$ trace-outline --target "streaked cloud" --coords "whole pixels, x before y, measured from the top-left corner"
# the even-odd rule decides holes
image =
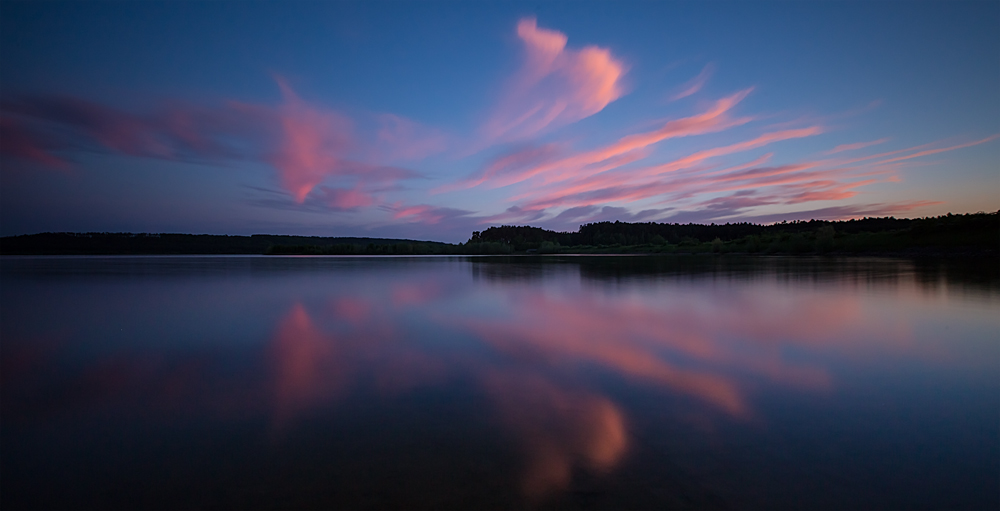
[[[970,147],[992,141],[1000,138],[1000,134],[996,134],[976,141],[942,148],[926,150],[912,154],[893,158],[881,161],[878,163],[885,164],[916,158],[939,153]]]
[[[377,191],[392,183],[420,176],[412,170],[358,161],[375,150],[391,159],[410,159],[441,151],[444,137],[402,117],[382,115],[380,131],[375,136],[364,139],[358,136],[353,121],[344,115],[301,99],[284,79],[276,77],[284,101],[277,105],[256,104],[234,101],[207,107],[168,102],[149,113],[133,113],[77,98],[60,96],[27,96],[2,103],[3,154],[57,168],[68,168],[71,153],[96,150],[131,156],[224,163],[232,161],[257,161],[269,164],[276,170],[278,181],[294,201],[300,204],[323,183],[334,184],[335,188],[323,188],[318,195],[333,210],[345,210],[378,204]]]
[[[711,149],[702,150],[666,163],[627,171],[607,172],[615,169],[604,169],[592,176],[576,179],[567,184],[530,192],[520,197],[528,200],[527,209],[541,209],[557,206],[576,206],[625,200],[635,200],[652,197],[670,191],[679,191],[681,186],[691,181],[690,177],[678,181],[662,180],[663,176],[680,170],[693,167],[709,159],[762,147],[774,142],[816,135],[823,131],[817,127],[766,133],[747,141]]]
[[[649,155],[636,152],[667,139],[711,133],[750,122],[750,118],[732,118],[727,113],[753,90],[747,89],[717,101],[706,111],[690,117],[668,121],[659,129],[626,136],[613,143],[601,148],[581,152],[558,159],[538,158],[538,148],[532,148],[521,153],[505,157],[501,173],[492,165],[461,183],[466,187],[471,187],[484,184],[491,188],[507,186],[541,175],[546,182],[560,181],[570,177],[599,173]],[[632,158],[625,157],[633,152]],[[551,156],[550,151],[543,156]]]
[[[882,138],[872,141],[839,145],[830,150],[823,152],[822,155],[829,155],[846,151],[852,151],[888,142],[889,138]]]
[[[452,208],[427,205],[421,205],[403,206],[401,205],[393,208],[393,219],[426,224],[438,224],[447,219],[450,220],[469,216],[473,212]]]
[[[715,66],[713,63],[707,63],[700,73],[680,87],[680,91],[670,97],[670,101],[675,101],[692,95],[700,91],[708,80],[714,74]]]
[[[926,207],[944,203],[939,201],[903,201],[897,202],[834,206],[816,209],[748,216],[741,216],[746,221],[764,223],[771,223],[784,220],[846,220],[855,218],[893,216]]]

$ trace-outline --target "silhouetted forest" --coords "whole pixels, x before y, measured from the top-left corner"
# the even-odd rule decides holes
[[[497,243],[510,246],[514,252],[567,253],[659,253],[663,252],[696,253],[708,252],[725,253],[866,253],[915,251],[920,252],[996,252],[1000,245],[1000,211],[991,213],[953,214],[918,219],[868,218],[840,221],[817,220],[785,222],[768,225],[745,223],[730,223],[718,225],[654,223],[599,222],[582,225],[577,232],[556,232],[528,226],[502,226],[474,232],[466,245],[481,243]]]
[[[762,225],[749,223],[693,224],[601,222],[582,225],[577,232],[557,232],[529,226],[500,226],[474,232],[466,243],[454,244],[426,241],[374,238],[317,237],[266,235],[240,236],[175,234],[90,233],[47,233],[0,238],[0,254],[261,254],[284,255],[459,255],[537,253],[644,253],[845,254],[988,255],[1000,252],[1000,215],[999,211],[912,219],[868,218],[843,221],[799,221]]]
[[[52,255],[87,254],[98,255],[107,254],[264,254],[271,250],[275,253],[298,253],[294,252],[282,252],[282,247],[307,247],[311,250],[337,250],[343,246],[368,248],[377,251],[389,246],[413,244],[430,247],[449,247],[451,244],[396,239],[263,235],[241,236],[177,234],[89,233],[42,233],[32,235],[12,236],[0,238],[0,254],[9,255],[48,254]]]

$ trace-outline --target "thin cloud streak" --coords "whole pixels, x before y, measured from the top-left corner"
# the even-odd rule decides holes
[[[421,205],[405,206],[399,205],[393,208],[393,219],[426,224],[438,224],[447,219],[452,220],[464,217],[470,216],[473,212],[452,208],[428,205]]]
[[[818,126],[796,130],[789,130],[761,135],[751,140],[712,149],[700,151],[665,164],[653,166],[624,173],[605,173],[589,178],[579,180],[574,184],[555,190],[536,195],[528,204],[528,209],[541,209],[559,205],[588,205],[586,194],[599,194],[600,192],[628,187],[631,191],[614,200],[645,198],[657,195],[656,183],[649,180],[680,169],[689,168],[708,159],[761,147],[774,142],[819,134],[823,131]]]
[[[859,188],[878,182],[898,182],[902,163],[913,158],[974,146],[1000,138],[996,135],[975,141],[887,159],[885,157],[927,148],[932,144],[845,160],[815,160],[769,168],[740,166],[744,170],[706,171],[696,166],[707,159],[748,150],[781,140],[817,135],[823,132],[821,127],[804,128],[763,134],[751,140],[717,148],[700,151],[661,165],[629,170],[604,168],[593,176],[580,178],[563,185],[532,189],[514,197],[519,205],[516,211],[523,217],[531,216],[559,223],[565,220],[558,208],[564,211],[580,212],[610,204],[625,204],[658,198],[679,212],[682,208],[699,207],[699,203],[682,206],[677,205],[698,196],[730,192],[756,191],[763,188],[772,189],[765,196],[761,196],[756,206],[789,205],[820,201],[840,201],[857,197]],[[918,208],[942,203],[938,201],[911,201]],[[685,170],[678,179],[660,179],[667,174]],[[719,205],[710,200],[700,203],[700,207]],[[747,213],[747,207],[731,213],[738,216]],[[860,167],[851,164],[871,161]],[[628,210],[623,208],[623,218],[627,219]],[[840,145],[842,151],[850,149]],[[875,145],[875,141],[864,145]]]
[[[671,101],[675,101],[692,95],[700,91],[710,77],[714,74],[715,68],[714,63],[707,63],[699,74],[683,85],[681,91],[670,98]]]
[[[927,150],[906,156],[898,157],[887,160],[880,161],[879,164],[886,164],[929,155],[975,146],[1000,138],[1000,134],[996,134],[980,140],[958,145],[931,150]]]
[[[599,149],[579,153],[570,157],[544,162],[531,166],[518,167],[516,163],[506,167],[503,173],[493,171],[489,168],[462,183],[466,189],[486,183],[490,189],[519,183],[539,175],[545,175],[547,183],[580,176],[581,172],[587,172],[587,166],[598,164],[619,156],[648,147],[659,142],[673,138],[705,134],[720,131],[749,122],[750,118],[732,119],[727,113],[753,90],[747,89],[717,101],[710,109],[694,116],[670,121],[658,130],[626,136],[614,143]],[[598,168],[597,173],[608,169]],[[589,173],[595,173],[592,168]]]
[[[841,152],[848,151],[852,151],[888,142],[889,138],[883,138],[873,141],[839,145],[830,150],[823,152],[822,155],[830,155]]]
[[[817,209],[750,216],[742,216],[741,220],[767,224],[787,220],[808,220],[812,219],[832,221],[866,217],[880,217],[894,215],[929,206],[944,204],[940,201],[925,201],[921,200],[886,203],[834,206]]]

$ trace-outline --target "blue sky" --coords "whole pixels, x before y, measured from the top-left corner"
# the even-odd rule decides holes
[[[597,220],[692,222],[764,221],[892,215],[902,217],[1000,210],[1000,34],[1000,4],[993,2],[528,2],[163,2],[4,2],[0,8],[0,235],[53,231],[191,232],[229,234],[268,233],[398,237],[458,241],[492,224],[527,224],[567,231]]]

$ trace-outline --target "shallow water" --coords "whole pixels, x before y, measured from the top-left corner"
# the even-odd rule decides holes
[[[888,259],[616,257],[7,257],[0,259],[0,363],[0,504],[4,508],[589,508],[979,509],[1000,507],[1000,289],[995,262],[940,264]]]

